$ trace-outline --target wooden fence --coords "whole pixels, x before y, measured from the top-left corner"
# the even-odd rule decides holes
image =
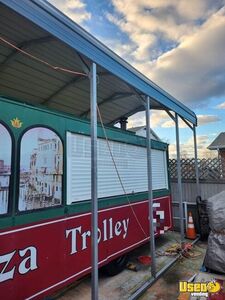
[[[215,159],[199,159],[198,162],[200,188],[200,192],[202,199],[207,199],[212,196],[224,190],[225,190],[225,159],[213,158]],[[182,183],[183,201],[188,202],[188,209],[192,211],[196,218],[196,200],[197,192],[195,170],[195,159],[181,159],[181,169]],[[179,198],[177,182],[177,161],[174,159],[169,159],[169,170],[170,178],[171,190],[173,205],[173,213],[175,229],[179,227]]]
[[[199,177],[200,180],[208,180],[212,181],[225,180],[225,159],[221,159],[216,158],[212,159],[198,159],[198,163]],[[196,178],[195,173],[195,160],[193,159],[181,159],[181,170],[182,180],[193,180]],[[169,168],[170,178],[173,179],[177,179],[177,160],[175,159],[170,159],[169,162]]]

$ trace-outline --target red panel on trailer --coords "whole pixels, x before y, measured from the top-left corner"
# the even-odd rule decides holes
[[[66,217],[14,228],[7,231],[5,230],[0,232],[0,294],[3,299],[13,300],[32,299],[43,299],[43,296],[49,294],[63,286],[68,284],[87,273],[91,271],[91,240],[90,235],[91,213],[80,214]],[[148,214],[148,200],[110,208],[99,211],[99,264],[102,265],[145,242],[148,240],[149,231]],[[154,200],[154,206],[155,208],[154,217],[157,224],[156,236],[172,227],[171,205],[171,201],[170,197],[163,197]]]

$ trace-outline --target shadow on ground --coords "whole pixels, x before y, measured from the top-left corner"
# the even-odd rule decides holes
[[[195,247],[194,245],[195,253],[199,255],[195,258],[183,259],[180,260],[171,268],[148,290],[141,296],[140,300],[175,300],[178,295],[178,288],[179,280],[186,280],[199,271],[203,261],[207,245],[200,242]],[[116,276],[112,277],[107,277],[100,272],[99,285],[99,300],[126,300],[139,288],[148,280],[152,278],[151,275],[150,267],[144,267],[135,272],[127,269]],[[79,282],[76,282],[65,289],[54,295],[50,299],[69,300],[91,300],[91,282],[90,275]],[[169,247],[175,243],[179,243],[180,236],[179,233],[173,232],[169,232],[164,235],[156,239],[156,253],[162,253]],[[131,252],[129,256],[130,262],[136,263],[139,255],[149,255],[149,243]],[[157,256],[157,270],[159,270],[175,258],[174,257],[162,256]]]

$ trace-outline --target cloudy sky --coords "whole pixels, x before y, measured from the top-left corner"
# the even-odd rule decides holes
[[[207,156],[205,149],[220,131],[225,131],[225,0],[100,0],[50,0],[50,2],[79,24],[156,83],[197,113],[199,125],[197,131],[200,156]],[[173,153],[175,139],[173,123],[163,112],[153,112],[152,119],[154,129],[161,138],[171,144],[171,153]],[[181,123],[180,133],[183,153],[191,156],[193,143],[191,130]],[[130,119],[129,126],[138,126],[144,124],[143,114],[139,113]]]

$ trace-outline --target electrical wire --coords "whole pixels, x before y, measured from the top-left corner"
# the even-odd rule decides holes
[[[144,234],[145,237],[148,238],[150,237],[146,234],[146,233],[137,216],[133,208],[130,200],[127,193],[125,188],[121,177],[119,171],[117,167],[117,165],[112,152],[108,138],[106,132],[104,124],[102,118],[100,110],[97,104],[97,109],[100,121],[104,134],[107,144],[111,158],[117,174],[119,181],[124,193],[129,204],[133,214],[140,228]]]
[[[193,259],[197,258],[203,255],[201,251],[196,250],[196,246],[192,245],[191,243],[187,242],[184,245],[184,247],[182,247],[181,243],[177,242],[177,243],[171,245],[166,248],[166,250],[162,251],[156,251],[156,255],[159,257],[160,256],[176,256],[179,254],[184,258]]]
[[[1,36],[0,35],[0,40],[12,48],[36,61],[43,64],[56,71],[59,71],[72,74],[74,75],[88,77],[88,74],[80,72],[79,72],[69,69],[63,67],[55,66],[44,60],[35,56],[32,54],[20,48],[12,43],[8,41],[4,38]]]
[[[6,44],[12,48],[13,48],[19,52],[38,62],[43,64],[56,71],[60,71],[68,73],[75,75],[88,77],[88,74],[79,72],[69,69],[57,66],[55,66],[44,60],[35,56],[32,54],[20,48],[7,40],[1,36],[0,37],[0,41],[1,41]],[[97,105],[97,109],[99,117],[104,134],[110,154],[114,166],[121,186],[135,218],[137,223],[142,231],[145,237],[149,238],[139,220],[133,208],[130,200],[127,193],[126,192],[123,182],[118,170],[116,162],[114,158],[106,132],[102,119],[101,113],[99,108]]]

